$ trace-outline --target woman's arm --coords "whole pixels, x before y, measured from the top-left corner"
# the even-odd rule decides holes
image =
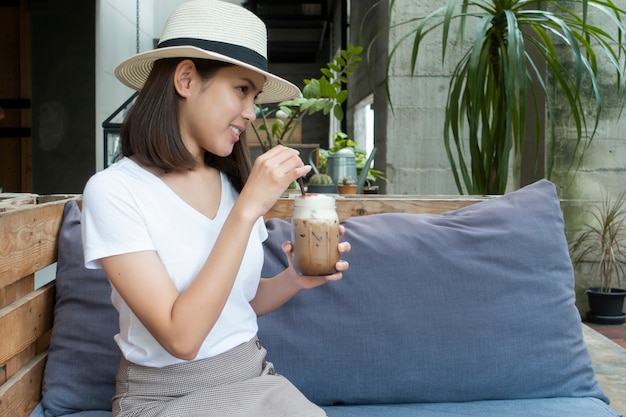
[[[192,284],[180,294],[155,251],[145,251],[113,256],[101,259],[101,265],[113,285],[134,313],[155,338],[169,353],[179,358],[189,360],[195,358],[202,343],[215,324],[225,304],[233,285],[255,220],[250,219],[233,211],[226,221],[213,249]]]
[[[254,224],[271,206],[292,180],[307,173],[310,168],[303,165],[296,151],[278,146],[257,159],[248,182],[242,191],[226,221],[210,254],[192,284],[182,293],[178,292],[157,253],[153,251],[135,252],[103,258],[99,261],[113,285],[137,317],[164,349],[174,356],[188,360],[195,358],[199,349],[216,322],[229,296],[244,255]]]
[[[324,284],[330,281],[337,281],[341,279],[344,271],[350,267],[346,261],[340,260],[336,265],[337,272],[331,275],[321,276],[301,276],[294,269],[292,261],[292,246],[290,242],[284,242],[282,248],[288,258],[289,265],[287,269],[272,278],[261,279],[257,293],[251,304],[257,315],[261,316],[270,312],[281,306],[301,290],[313,288]],[[343,242],[339,244],[339,252],[343,254],[349,252],[350,248],[349,242]],[[344,228],[340,225],[340,234],[344,235]]]

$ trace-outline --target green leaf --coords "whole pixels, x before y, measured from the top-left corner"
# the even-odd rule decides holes
[[[322,74],[329,78],[333,78],[334,75],[333,72],[326,68],[322,68],[321,70]]]
[[[322,94],[321,93],[320,81],[316,79],[311,79],[303,89],[302,93],[305,98],[311,98],[318,97]]]
[[[347,51],[350,55],[357,56],[361,54],[363,50],[363,47],[359,45],[348,44],[347,47]]]
[[[340,121],[343,120],[344,117],[344,113],[342,107],[339,105],[335,105],[333,110],[335,118]]]
[[[333,63],[329,63],[327,64],[328,68],[329,68],[336,73],[337,73],[341,72],[341,68],[337,65]]]
[[[320,89],[320,95],[323,97],[328,97],[332,98],[335,97],[336,93],[335,89],[331,84],[326,78],[321,78],[319,83]]]
[[[338,103],[342,103],[346,101],[348,97],[348,91],[346,90],[342,90],[337,94],[336,98],[335,98]]]

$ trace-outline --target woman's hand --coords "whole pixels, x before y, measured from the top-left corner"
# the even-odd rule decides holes
[[[303,163],[298,151],[294,149],[280,145],[278,145],[256,158],[256,159],[249,177],[246,184],[243,189],[238,200],[245,204],[247,208],[256,210],[255,214],[257,218],[263,215],[273,206],[276,201],[292,182],[305,175],[311,170],[311,166]]]
[[[266,314],[278,308],[290,299],[301,290],[317,287],[331,281],[337,281],[342,279],[344,271],[348,270],[349,266],[348,262],[341,260],[336,263],[336,268],[337,272],[324,276],[303,276],[298,274],[293,265],[293,246],[290,241],[285,241],[281,247],[287,256],[289,267],[271,279],[261,279],[257,294],[251,302],[252,307],[259,316]],[[341,254],[349,252],[351,247],[349,242],[339,242],[338,249]],[[340,225],[339,230],[341,237],[345,232],[345,228]]]
[[[290,274],[301,289],[310,289],[324,284],[330,281],[337,281],[343,278],[343,271],[349,270],[349,265],[347,261],[340,259],[335,266],[336,272],[332,274],[323,276],[313,276],[299,275],[296,271],[293,264],[293,244],[289,241],[285,241],[282,245],[283,250],[287,256],[289,265],[288,270],[293,273]],[[338,249],[340,256],[350,251],[351,247],[349,242],[340,242],[338,245]],[[343,236],[345,232],[344,226],[340,225],[339,228],[339,232],[340,236]]]

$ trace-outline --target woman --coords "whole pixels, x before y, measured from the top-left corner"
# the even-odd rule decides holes
[[[263,258],[262,241],[268,236],[262,217],[292,181],[307,174],[312,167],[303,164],[296,151],[279,145],[258,158],[251,169],[242,134],[255,117],[254,103],[280,101],[300,94],[296,86],[266,71],[265,26],[256,16],[241,7],[215,0],[196,0],[183,4],[170,16],[157,49],[134,56],[118,66],[115,73],[123,83],[141,91],[121,130],[123,159],[90,179],[83,194],[83,234],[86,266],[104,269],[113,287],[112,300],[120,315],[120,333],[115,337],[122,354],[113,406],[113,416],[322,416],[326,413],[310,402],[285,378],[275,374],[257,337],[256,317],[278,308],[298,292],[340,279],[348,266],[344,260],[337,263],[337,273],[322,277],[299,276],[293,268],[289,241],[283,245],[290,266],[272,279],[259,279]],[[349,242],[339,243],[341,253],[349,251]]]

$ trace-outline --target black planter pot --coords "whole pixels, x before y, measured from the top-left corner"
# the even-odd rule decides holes
[[[624,300],[626,296],[626,290],[612,288],[610,292],[600,292],[598,288],[589,288],[586,292],[588,298],[590,310],[586,315],[588,321],[601,324],[622,324],[626,319],[626,314],[623,313]]]
[[[362,194],[379,194],[379,186],[364,186],[362,189]]]

